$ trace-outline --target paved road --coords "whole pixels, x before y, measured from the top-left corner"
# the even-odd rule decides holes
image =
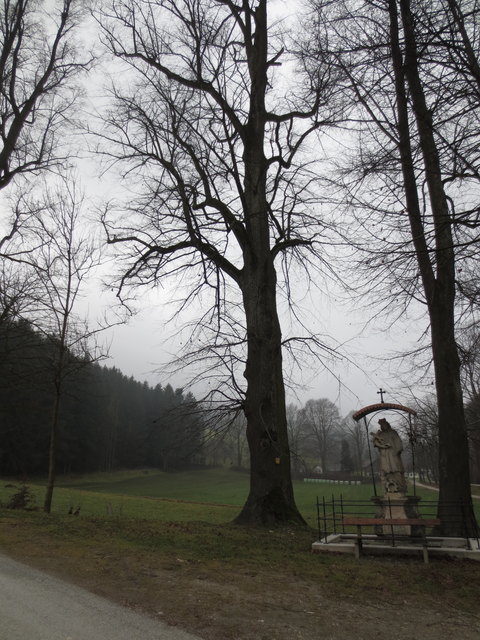
[[[138,614],[78,587],[50,576],[0,554],[0,640],[199,640],[197,637],[140,614]]]

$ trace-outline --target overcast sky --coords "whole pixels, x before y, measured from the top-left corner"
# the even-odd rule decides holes
[[[362,331],[367,315],[354,308],[353,302],[349,307],[336,305],[334,301],[323,300],[317,323],[322,326],[326,344],[338,345],[343,358],[323,358],[324,366],[308,361],[301,371],[296,370],[294,374],[294,388],[287,389],[287,401],[302,404],[311,398],[327,398],[336,403],[342,415],[381,400],[377,392],[381,386],[386,392],[385,401],[413,403],[414,389],[411,396],[405,388],[405,379],[400,362],[393,358],[394,354],[413,347],[423,327],[416,322],[403,321],[396,323],[393,329],[386,330],[382,323],[372,324]],[[150,385],[171,383],[173,387],[182,386],[187,382],[187,375],[168,376],[161,368],[179,351],[179,339],[175,337],[179,324],[167,324],[170,308],[168,291],[157,294],[144,292],[138,302],[139,311],[126,325],[113,328],[106,334],[110,347],[110,357],[104,364],[118,367],[124,374],[133,376],[140,381],[146,380]],[[193,389],[199,395],[205,390],[201,384]],[[188,314],[184,314],[183,319],[188,320]]]
[[[319,362],[308,361],[293,373],[292,387],[288,391],[288,401],[301,404],[310,398],[326,397],[335,402],[343,414],[379,400],[377,392],[380,387],[387,390],[386,400],[408,402],[398,361],[389,359],[391,354],[411,347],[426,326],[411,326],[406,318],[387,333],[381,321],[363,328],[368,317],[353,302],[346,306],[337,305],[335,287],[328,294],[317,292],[302,302],[310,318],[307,324],[320,336],[327,346],[339,349],[339,358],[324,357],[322,367]],[[184,386],[187,375],[168,377],[161,369],[180,348],[179,339],[174,337],[178,326],[166,324],[171,311],[172,291],[163,290],[158,293],[139,292],[138,312],[126,325],[114,327],[105,333],[104,340],[109,346],[110,357],[104,363],[109,366],[116,366],[125,374],[153,385],[159,383],[163,385]],[[107,201],[120,187],[103,174],[91,156],[80,167],[88,197],[95,202],[99,195]],[[80,314],[89,315],[92,322],[116,301],[112,291],[106,291],[100,280],[107,279],[114,268],[106,266],[102,277],[91,283],[89,293],[80,308]],[[88,93],[92,104],[103,98],[103,74],[88,77]],[[292,4],[279,0],[278,7],[283,11]],[[283,317],[283,335],[288,337],[288,324]],[[193,390],[200,395],[204,390],[200,386]],[[183,314],[182,319],[188,322],[189,314]]]

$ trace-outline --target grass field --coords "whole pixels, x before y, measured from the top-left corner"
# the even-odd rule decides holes
[[[82,516],[118,516],[169,521],[200,521],[219,524],[232,521],[247,497],[249,480],[248,474],[220,468],[172,473],[165,473],[150,469],[100,473],[76,477],[59,477],[54,493],[52,513],[65,514],[79,507]],[[309,525],[315,528],[317,523],[316,508],[317,497],[329,499],[360,500],[368,502],[373,493],[372,485],[323,484],[294,482],[294,490],[298,507]],[[0,503],[5,503],[16,489],[12,486],[14,482],[6,480],[0,483]],[[44,482],[36,480],[28,484],[35,496],[37,505],[41,507],[44,491]],[[431,490],[419,489],[417,493],[425,499],[433,500],[437,497]]]

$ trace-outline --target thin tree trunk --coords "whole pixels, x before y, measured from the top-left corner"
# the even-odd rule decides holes
[[[51,513],[51,508],[54,488],[56,475],[56,460],[58,435],[59,415],[60,407],[61,391],[58,387],[55,392],[54,402],[53,406],[51,428],[50,435],[49,456],[48,475],[46,491],[43,509],[45,513]]]
[[[60,406],[63,389],[63,378],[65,374],[65,358],[67,349],[66,344],[66,339],[68,330],[70,301],[72,293],[72,281],[71,258],[68,262],[67,292],[64,310],[63,309],[62,325],[59,339],[58,352],[58,361],[55,366],[54,375],[54,382],[55,396],[52,417],[51,431],[49,453],[49,467],[46,494],[44,504],[44,512],[50,513],[56,474],[56,462],[58,435]],[[66,253],[71,257],[70,248]]]

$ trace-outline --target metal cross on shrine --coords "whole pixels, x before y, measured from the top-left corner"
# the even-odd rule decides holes
[[[381,402],[382,403],[384,403],[384,397],[383,397],[385,393],[388,393],[380,387],[379,391],[377,391],[377,394],[380,394]]]

